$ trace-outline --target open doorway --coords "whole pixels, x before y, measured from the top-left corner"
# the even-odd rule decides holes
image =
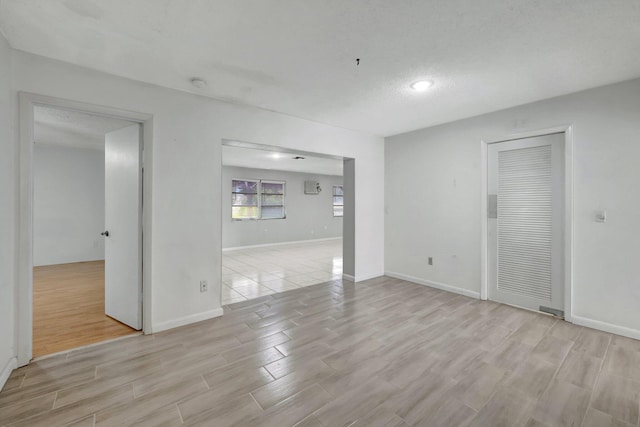
[[[345,159],[321,154],[295,151],[279,147],[265,146],[224,140],[222,150],[222,278],[221,302],[225,305],[313,285],[352,277],[353,260],[352,251],[353,227],[345,226],[345,212],[352,212],[352,177],[353,159],[347,168],[347,182],[345,187]],[[348,253],[346,270],[344,260],[345,248]]]
[[[142,327],[141,294],[141,193],[142,186],[141,155],[141,125],[131,121],[74,110],[37,104],[33,108],[33,152],[32,156],[33,202],[33,319],[32,330],[33,358],[137,333]]]

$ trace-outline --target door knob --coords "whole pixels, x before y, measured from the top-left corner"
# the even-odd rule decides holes
[[[109,231],[105,231],[100,234],[107,237],[109,236]]]

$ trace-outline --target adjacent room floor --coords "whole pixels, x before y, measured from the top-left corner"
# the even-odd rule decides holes
[[[329,240],[266,246],[256,248],[240,249],[223,252],[222,269],[222,279],[223,283],[222,300],[223,305],[246,300],[338,279],[342,279],[342,239],[333,239]]]
[[[639,422],[640,386],[640,342],[577,326],[543,315],[491,302],[481,301],[386,277],[358,283],[335,281],[228,305],[223,317],[148,336],[137,336],[48,358],[14,371],[0,395],[0,424],[21,426],[104,425],[307,426],[537,426],[637,426]]]
[[[104,310],[104,261],[85,262],[35,267],[33,281],[33,358],[136,333],[133,329],[105,315]]]

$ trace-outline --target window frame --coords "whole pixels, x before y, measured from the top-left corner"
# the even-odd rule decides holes
[[[259,193],[258,202],[259,206],[258,211],[258,220],[269,220],[286,219],[286,181],[272,180],[259,180]],[[282,217],[262,218],[262,199],[264,194],[262,190],[262,183],[271,184],[275,184],[282,185],[282,205],[265,205],[268,206],[282,206]]]
[[[231,187],[231,219],[235,221],[250,220],[254,220],[259,219],[260,215],[260,195],[260,180],[254,179],[232,178]],[[234,218],[233,208],[240,206],[257,206],[257,216],[249,218]],[[251,194],[255,195],[257,201],[257,205],[234,205],[234,194]],[[256,182],[256,193],[240,193],[234,191],[234,181],[247,182]]]
[[[286,181],[282,180],[270,180],[239,178],[231,178],[231,221],[246,221],[269,220],[273,220],[286,219]],[[276,217],[264,218],[262,217],[263,197],[264,194],[262,185],[263,183],[268,184],[275,184],[282,185],[282,205],[264,205],[267,206],[273,206],[282,207],[282,217]],[[233,208],[237,206],[257,206],[257,216],[249,218],[235,218],[233,215]],[[256,189],[257,187],[256,193],[239,193],[234,191],[234,181],[254,182],[257,184]],[[254,194],[257,201],[257,205],[234,205],[234,194]]]
[[[344,185],[342,184],[340,185],[333,185],[332,188],[332,201],[333,217],[344,217]],[[336,204],[335,199],[336,195],[342,197],[342,204]],[[336,212],[336,207],[342,207],[343,210],[341,215],[337,215]],[[342,194],[336,194],[336,188],[341,188],[342,190]]]

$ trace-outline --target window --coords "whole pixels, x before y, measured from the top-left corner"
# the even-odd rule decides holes
[[[242,220],[243,219],[281,219],[285,218],[285,183],[278,181],[269,181],[238,179],[232,180],[232,219]]]
[[[333,186],[333,217],[343,217],[344,211],[344,194],[342,184],[337,186]]]
[[[265,181],[261,181],[261,219],[268,219],[285,218],[284,195],[284,182]]]
[[[232,180],[232,219],[255,219],[259,218],[259,210],[258,193],[259,181],[253,180]]]

